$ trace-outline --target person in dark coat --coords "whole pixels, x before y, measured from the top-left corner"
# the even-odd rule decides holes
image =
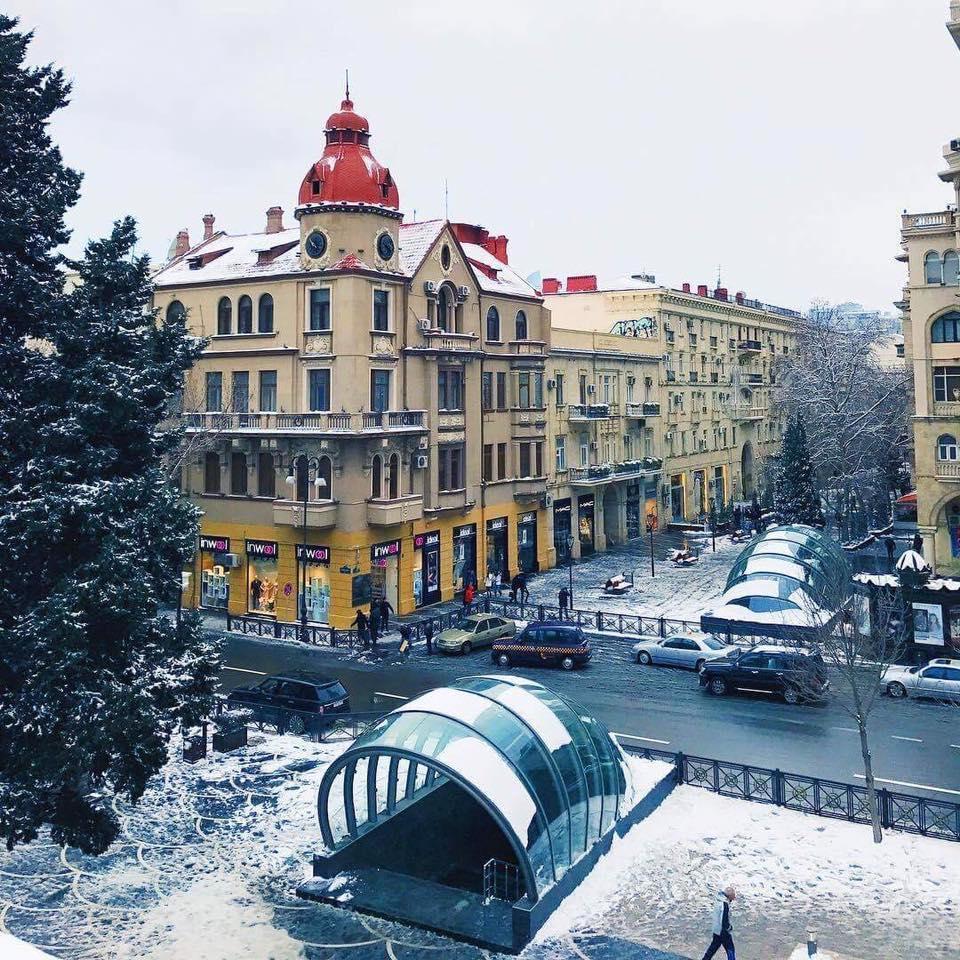
[[[389,601],[386,597],[382,597],[379,602],[379,613],[381,625],[381,632],[385,633],[389,632],[389,622],[390,614],[395,611]]]
[[[369,645],[369,621],[367,617],[361,609],[357,609],[355,619],[350,626],[356,626],[358,639],[359,639],[364,649]]]
[[[918,532],[914,536],[912,546],[912,550],[922,555],[923,551],[923,541],[922,537]]]
[[[558,598],[560,620],[566,620],[569,602],[569,592],[566,587],[562,587],[559,591]]]
[[[731,886],[718,893],[715,903],[713,914],[713,937],[704,955],[702,960],[710,960],[722,945],[725,949],[727,960],[735,960],[735,947],[732,936],[732,923],[730,915],[730,907],[736,896],[735,889]]]
[[[433,642],[434,628],[432,619],[426,621],[423,631],[426,642],[426,648],[428,656],[433,654]]]
[[[739,504],[734,507],[733,514],[733,528],[735,532],[741,529],[743,514],[741,506]]]
[[[891,570],[893,569],[895,548],[895,542],[893,538],[889,536],[884,538],[884,545],[886,549],[888,561],[888,565]]]
[[[374,602],[371,606],[371,611],[369,619],[369,625],[372,649],[377,650],[378,637],[380,632],[381,620],[379,607],[379,603]]]
[[[412,632],[410,627],[406,624],[401,624],[399,630],[401,638],[399,648],[401,654],[405,657],[409,655],[411,648],[411,636]]]

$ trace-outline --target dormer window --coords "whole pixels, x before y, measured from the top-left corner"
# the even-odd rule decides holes
[[[319,180],[314,180],[311,184],[311,191],[314,196],[319,196],[321,191],[321,184]]]

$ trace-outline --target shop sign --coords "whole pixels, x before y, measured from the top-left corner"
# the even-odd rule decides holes
[[[578,498],[578,506],[580,511],[592,511],[594,508],[594,496],[592,495]]]
[[[518,519],[518,524],[523,524],[536,523],[537,517],[536,511],[528,512],[520,515]]]
[[[395,540],[378,543],[371,546],[371,559],[375,561],[389,558],[400,554],[401,541],[398,539]]]
[[[203,552],[226,553],[230,552],[230,537],[206,535],[199,535],[199,549]]]
[[[247,539],[245,543],[246,553],[251,556],[275,559],[278,555],[278,544],[274,541],[255,540]]]
[[[330,547],[323,546],[296,544],[296,557],[297,561],[312,564],[329,565],[331,557]]]
[[[492,532],[507,529],[507,517],[501,517],[487,521],[487,531]]]
[[[556,500],[553,505],[554,518],[566,516],[569,516],[571,512],[571,503],[570,499]]]
[[[417,550],[434,546],[439,545],[440,541],[440,531],[434,531],[425,533],[414,535],[414,549]]]
[[[914,642],[918,644],[938,646],[944,646],[943,624],[941,607],[937,604],[913,603]]]
[[[476,537],[476,524],[470,524],[468,525],[460,526],[453,528],[453,539],[464,539]]]

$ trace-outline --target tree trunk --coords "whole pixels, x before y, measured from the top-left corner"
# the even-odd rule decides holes
[[[872,766],[872,759],[868,742],[867,719],[859,712],[857,718],[863,764],[874,842],[881,843],[883,838],[879,803]]]

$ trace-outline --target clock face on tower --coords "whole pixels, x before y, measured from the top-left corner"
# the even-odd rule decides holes
[[[309,234],[305,243],[305,248],[307,253],[311,258],[316,259],[322,257],[326,250],[327,246],[327,240],[324,234],[320,230],[315,230]]]
[[[391,259],[394,253],[395,248],[393,239],[389,233],[382,233],[377,240],[377,250],[379,255],[383,260],[387,261]]]

